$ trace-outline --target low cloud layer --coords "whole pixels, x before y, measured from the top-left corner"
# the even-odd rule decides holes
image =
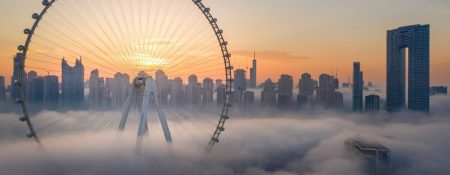
[[[43,135],[43,148],[39,148],[30,140],[18,139],[14,136],[7,137],[3,133],[0,145],[0,174],[17,175],[25,174],[46,175],[59,174],[79,175],[165,174],[218,174],[231,175],[235,174],[254,175],[288,175],[295,174],[318,175],[352,175],[363,174],[362,164],[349,157],[344,145],[345,140],[356,137],[363,138],[380,143],[391,149],[391,164],[392,174],[407,175],[440,175],[449,173],[450,151],[448,147],[450,143],[450,119],[444,111],[448,111],[449,97],[433,97],[436,111],[429,115],[406,112],[392,115],[384,113],[370,115],[320,110],[285,112],[269,112],[262,110],[256,113],[246,114],[235,112],[233,119],[228,121],[225,133],[221,137],[220,142],[210,154],[205,154],[204,150],[210,132],[207,128],[214,124],[200,120],[172,120],[171,125],[174,136],[174,144],[168,145],[163,141],[162,132],[156,125],[151,124],[149,135],[145,137],[140,153],[136,153],[136,133],[132,128],[124,133],[118,133],[115,129],[89,130],[85,132],[69,132],[63,127],[58,127],[61,123],[47,126],[57,129],[46,128],[54,134]],[[0,114],[0,127],[3,132],[7,131],[13,135],[17,132],[22,135],[23,125],[11,114]],[[37,117],[55,117],[47,112]],[[75,124],[70,120],[66,120],[67,125]]]

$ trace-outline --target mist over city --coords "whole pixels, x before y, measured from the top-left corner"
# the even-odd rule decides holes
[[[431,1],[410,0],[392,1],[347,0],[336,2],[331,0],[317,1],[283,1],[233,0],[221,1],[199,0],[18,0],[13,2],[0,0],[0,175],[186,175],[432,175],[445,175],[450,173],[450,134],[450,97],[448,93],[450,57],[450,4],[443,0]]]

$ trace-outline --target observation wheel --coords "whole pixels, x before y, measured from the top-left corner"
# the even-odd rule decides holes
[[[209,135],[205,141],[209,140],[206,148],[208,152],[219,140],[232,105],[232,67],[230,61],[231,56],[227,47],[228,43],[223,36],[223,30],[219,28],[217,19],[212,16],[210,8],[206,7],[201,0],[45,0],[41,2],[44,7],[41,12],[32,14],[35,23],[24,31],[26,42],[18,47],[19,52],[14,60],[15,73],[14,78],[13,96],[23,112],[20,121],[25,122],[30,130],[27,136],[41,145],[40,138],[51,136],[54,132],[62,130],[72,132],[76,131],[109,129],[114,128],[138,130],[139,136],[146,132],[155,130],[160,126],[166,135],[166,129],[173,131],[174,140],[183,137],[183,131],[189,130],[194,135]],[[122,123],[126,113],[128,126]],[[197,125],[192,122],[202,123]]]

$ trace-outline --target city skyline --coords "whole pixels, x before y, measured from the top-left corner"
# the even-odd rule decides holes
[[[291,12],[283,13],[277,10],[269,12],[272,16],[266,19],[277,25],[269,26],[265,25],[259,20],[258,15],[268,15],[263,12],[277,2],[273,1],[259,2],[259,8],[247,11],[242,10],[256,1],[248,1],[241,3],[242,7],[236,9],[245,16],[237,23],[247,23],[252,25],[237,25],[231,24],[235,14],[226,14],[224,8],[236,6],[231,2],[210,2],[215,12],[222,19],[218,22],[227,26],[226,35],[233,43],[232,52],[233,56],[232,61],[236,68],[244,68],[251,64],[254,51],[258,52],[259,64],[258,75],[263,78],[258,79],[258,84],[263,83],[265,78],[277,79],[280,74],[286,73],[292,75],[297,79],[304,72],[310,72],[314,77],[318,77],[322,72],[332,73],[337,70],[339,78],[344,80],[352,77],[351,65],[345,63],[357,60],[366,63],[365,79],[381,86],[385,86],[384,75],[385,65],[384,61],[386,48],[384,39],[386,30],[400,26],[416,24],[431,24],[431,76],[430,80],[432,85],[448,85],[450,81],[446,76],[450,73],[444,68],[450,66],[450,53],[446,48],[450,41],[450,35],[444,31],[450,30],[450,26],[447,22],[450,18],[448,11],[448,4],[443,1],[424,2],[420,1],[408,1],[411,8],[401,8],[401,2],[391,4],[390,1],[364,2],[346,1],[341,4],[349,6],[338,6],[334,9],[326,8],[323,4],[336,2],[320,2],[306,3],[299,1],[288,1],[283,4],[275,5],[300,12],[295,14],[297,23],[288,23],[282,20],[276,21],[276,17],[282,18],[289,16]],[[3,7],[12,7],[2,10],[2,18],[12,16],[17,20],[2,20],[2,30],[1,35],[4,40],[0,41],[0,54],[2,67],[0,74],[6,77],[8,85],[11,70],[12,58],[15,54],[17,45],[23,42],[24,37],[21,31],[30,25],[30,14],[38,10],[40,3],[20,0],[12,2],[1,1]],[[352,8],[352,6],[363,7],[354,12],[331,15],[333,23],[321,22],[327,15],[332,14]],[[315,14],[312,19],[307,20],[302,16],[308,13]],[[351,37],[345,30],[351,27],[355,37]],[[309,7],[316,9],[317,14],[305,9]],[[331,25],[339,22],[346,25],[335,25],[333,30],[325,30],[332,29]],[[294,63],[287,65],[279,62],[283,60]],[[26,8],[13,8],[27,3]],[[245,40],[240,39],[243,34],[249,37]],[[404,18],[403,16],[416,16],[419,18]],[[249,30],[262,29],[253,34]],[[357,17],[351,17],[356,13],[362,13]],[[404,15],[389,15],[395,12]],[[391,8],[381,9],[388,4]],[[76,58],[67,55],[68,60]],[[275,32],[267,33],[266,28]],[[14,12],[8,9],[21,9]],[[383,16],[391,16],[391,18],[383,18]],[[328,43],[319,47],[320,43]],[[369,2],[373,5],[365,5]],[[325,33],[327,37],[323,37]]]

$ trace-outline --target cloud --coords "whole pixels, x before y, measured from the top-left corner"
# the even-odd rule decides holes
[[[354,175],[363,174],[363,166],[357,161],[350,159],[344,145],[344,141],[356,136],[380,143],[391,149],[391,162],[392,174],[407,175],[418,175],[425,174],[434,175],[447,174],[450,170],[448,166],[450,151],[447,147],[450,143],[450,135],[446,134],[450,128],[450,120],[447,116],[448,106],[450,100],[449,96],[440,96],[437,98],[433,97],[432,102],[439,110],[428,115],[406,112],[395,114],[382,113],[370,115],[322,110],[294,111],[277,112],[261,110],[257,112],[247,113],[234,112],[233,117],[226,125],[226,131],[221,137],[220,142],[209,155],[204,153],[204,147],[214,124],[206,116],[210,113],[191,109],[184,109],[180,111],[170,111],[170,116],[179,118],[170,122],[174,136],[174,144],[168,145],[162,140],[162,131],[157,125],[157,121],[151,121],[149,135],[145,137],[141,153],[136,154],[136,131],[131,127],[124,133],[117,133],[114,123],[111,128],[100,127],[108,124],[108,116],[94,120],[86,119],[85,123],[93,123],[87,126],[78,118],[79,112],[68,112],[63,115],[46,111],[35,117],[37,127],[46,127],[46,132],[54,133],[43,136],[44,149],[40,149],[30,140],[22,140],[0,139],[0,174],[16,175],[23,174],[51,175],[56,174],[112,175],[127,174],[207,174],[232,175],[236,174],[251,175],[294,175],[298,174],[313,175]],[[6,130],[25,127],[20,123],[15,123],[15,114],[0,114],[0,128]],[[84,128],[83,132],[74,132],[64,126],[80,125],[78,129]]]
[[[297,55],[292,52],[286,51],[266,50],[262,50],[260,51],[256,51],[257,57],[258,59],[265,60],[271,60],[275,61],[279,60],[282,61],[299,61],[308,59],[312,59],[310,57]],[[246,50],[236,50],[238,51],[233,51],[233,54],[238,56],[245,57],[253,57],[254,53],[254,51]]]

